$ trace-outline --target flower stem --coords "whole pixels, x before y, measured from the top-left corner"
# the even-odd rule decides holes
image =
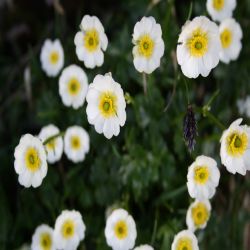
[[[61,132],[59,132],[59,133],[52,136],[46,139],[43,143],[43,145],[45,145],[57,138],[57,137],[64,136],[65,132],[63,131]]]
[[[184,81],[186,90],[186,94],[188,105],[190,104],[189,97],[189,93],[188,84],[185,78],[184,77]]]
[[[144,95],[148,94],[147,93],[147,78],[146,73],[143,72],[142,74],[143,82]]]
[[[206,106],[210,107],[215,98],[217,97],[220,91],[218,88],[211,97],[208,102]]]
[[[222,130],[224,131],[226,128],[213,114],[209,111],[210,109],[210,107],[206,105],[201,108],[197,107],[194,108],[197,110],[197,111],[203,115],[203,117],[207,117],[213,122]]]
[[[158,221],[158,209],[157,209],[155,214],[155,218],[154,222],[152,235],[151,242],[151,246],[153,246],[155,241],[157,229]]]
[[[205,111],[207,112],[203,115],[206,116],[212,121],[220,128],[222,129],[220,130],[225,130],[226,128],[212,113],[208,111]]]

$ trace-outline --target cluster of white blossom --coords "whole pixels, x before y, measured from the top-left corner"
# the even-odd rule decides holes
[[[90,144],[89,140],[89,136],[85,129],[79,126],[68,127],[63,138],[59,129],[55,125],[51,124],[42,128],[38,136],[34,136],[30,134],[26,134],[22,136],[18,145],[16,146],[14,155],[15,159],[14,165],[16,173],[19,175],[19,183],[24,186],[27,187],[33,186],[35,188],[41,185],[44,178],[47,174],[48,167],[47,162],[52,164],[60,160],[64,151],[68,159],[76,163],[84,160],[85,156],[89,151]]]
[[[64,52],[61,42],[57,39],[53,41],[47,39],[44,43],[40,56],[42,68],[49,77],[57,77],[62,69],[59,79],[59,94],[64,105],[77,110],[84,105],[86,98],[86,113],[89,124],[93,125],[97,133],[102,134],[109,139],[119,134],[126,121],[126,104],[123,90],[120,84],[113,79],[111,73],[96,75],[90,84],[86,73],[80,66],[73,64],[64,68]],[[220,61],[227,63],[238,58],[242,47],[242,31],[240,25],[231,17],[236,5],[236,0],[207,0],[207,10],[213,21],[204,16],[195,17],[192,21],[187,21],[182,28],[178,41],[176,53],[178,63],[184,75],[189,78],[196,78],[200,75],[207,77],[213,68],[217,66]],[[15,170],[19,177],[19,183],[26,187],[39,187],[47,173],[48,168],[47,161],[52,164],[60,160],[64,151],[68,159],[76,163],[83,161],[90,148],[90,140],[87,131],[79,126],[69,127],[63,134],[55,125],[51,124],[42,128],[38,136],[27,134],[21,137],[19,144],[15,149]],[[188,170],[187,179],[187,186],[190,196],[195,199],[188,209],[186,217],[187,230],[180,231],[175,237],[172,244],[172,250],[199,250],[198,241],[194,233],[198,229],[205,228],[210,216],[211,206],[209,199],[213,197],[219,184],[220,174],[216,161],[209,157],[201,155],[197,157]],[[46,225],[41,225],[36,229],[32,239],[31,250],[52,250],[56,249],[75,250],[84,238],[86,228],[80,212],[64,210],[56,220],[54,230]],[[150,74],[159,67],[165,48],[161,27],[153,17],[144,17],[135,24],[132,37],[132,42],[134,46],[132,50],[134,66],[138,72]],[[80,25],[80,30],[76,34],[74,40],[76,56],[89,69],[102,66],[104,62],[104,54],[108,46],[108,40],[103,25],[96,16],[84,15]],[[238,119],[224,132],[221,138],[221,147],[220,151],[221,161],[231,173],[238,173],[245,175],[247,170],[250,170],[250,128],[245,125],[241,125],[242,119]],[[124,209],[116,209],[108,216],[104,233],[108,245],[114,250],[154,250],[150,245],[144,245],[134,248],[137,235],[136,225],[132,216]],[[246,104],[238,103],[241,113],[245,112],[250,117],[249,99]],[[220,22],[219,27],[214,21]]]
[[[214,21],[220,21],[219,26],[204,16],[196,17],[191,21],[187,21],[183,28],[178,40],[177,51],[177,59],[184,75],[190,78],[196,78],[200,75],[207,77],[212,69],[216,67],[220,61],[227,63],[238,58],[242,47],[241,41],[242,37],[242,31],[240,26],[232,17],[232,13],[236,6],[236,0],[207,0],[207,11]],[[187,180],[187,187],[190,196],[196,200],[189,206],[186,216],[187,229],[180,232],[176,235],[172,244],[172,250],[199,250],[198,241],[194,233],[198,229],[205,229],[211,213],[211,205],[209,200],[215,195],[216,189],[219,183],[220,173],[215,160],[210,157],[201,155],[197,157],[188,169]],[[230,125],[228,129],[223,132],[221,139],[220,155],[222,164],[226,166],[227,170],[233,174],[238,173],[245,175],[247,170],[250,170],[250,127],[244,125],[240,125],[243,119],[238,119]],[[243,101],[241,99],[237,104],[241,113],[247,112],[247,104],[243,105]]]
[[[37,227],[32,237],[31,250],[58,250],[56,249],[65,250],[76,250],[80,243],[85,237],[85,233],[86,227],[83,220],[81,215],[78,211],[72,210],[64,210],[57,218],[55,224],[54,229],[47,225],[43,224]]]

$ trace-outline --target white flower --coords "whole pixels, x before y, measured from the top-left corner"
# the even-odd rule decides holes
[[[236,4],[236,0],[207,0],[206,7],[207,5],[207,11],[214,21],[222,21],[227,18],[230,18],[232,15],[234,8],[235,10]]]
[[[222,49],[220,53],[220,60],[225,63],[229,63],[232,60],[236,60],[239,56],[242,46],[241,40],[243,35],[242,30],[239,24],[232,18],[222,21],[222,22],[219,27],[221,43],[222,45]]]
[[[237,100],[237,102],[238,112],[242,115],[245,113],[246,109],[246,104],[245,106],[246,100],[242,99],[241,99]]]
[[[75,65],[70,65],[63,70],[61,75],[59,79],[59,93],[63,102],[65,106],[71,106],[75,109],[77,109],[82,106],[83,106],[88,89],[88,81],[87,77],[85,73],[79,66]]]
[[[64,210],[58,217],[55,222],[54,237],[55,244],[57,249],[70,250],[76,250],[81,240],[83,240],[85,236],[85,232],[86,228],[81,215],[78,211],[73,210],[69,211],[70,210]]]
[[[238,173],[245,176],[247,170],[250,170],[250,145],[249,141],[250,135],[250,128],[245,125],[240,125],[242,121],[242,117],[233,122],[228,129],[224,131],[220,141],[221,143],[220,153],[222,164],[226,166],[227,170],[233,174]]]
[[[133,62],[136,69],[138,71],[141,73],[144,72],[148,74],[152,73],[154,70],[160,66],[160,60],[164,53],[164,43],[162,37],[162,32],[160,24],[156,23],[154,17],[143,17],[140,21],[135,24],[134,29],[133,37],[132,41],[134,45],[133,52],[134,59]]]
[[[54,139],[50,140],[47,144],[46,142],[45,148],[47,152],[47,158],[48,162],[52,164],[60,160],[63,152],[63,140],[61,136],[59,136]],[[60,133],[59,129],[55,126],[55,125],[51,124],[42,128],[38,136],[41,141],[44,142],[49,138],[56,135]]]
[[[191,21],[186,22],[182,29],[181,33],[179,36],[177,48],[177,60],[179,64],[184,75],[189,78],[197,78],[200,74],[204,77],[208,76],[211,70],[217,66],[219,62],[219,54],[221,50],[221,44],[218,26],[213,22],[204,16],[200,16],[195,18]]]
[[[220,177],[220,173],[218,169],[217,164],[215,160],[209,157],[205,156],[201,155],[203,156],[198,156],[196,159],[188,169],[187,182],[188,191],[191,197],[199,200],[203,200],[212,198],[214,196],[217,185],[218,187]]]
[[[171,250],[199,250],[198,243],[196,236],[194,235],[192,231],[188,230],[184,230],[180,232],[174,237],[174,240],[171,246]]]
[[[126,104],[124,96],[123,91],[119,83],[115,82],[110,73],[105,75],[98,75],[94,78],[93,83],[90,84],[86,99],[88,104],[86,110],[89,123],[95,126],[95,130],[100,134],[103,133],[106,138],[110,139],[113,135],[117,136],[120,131],[120,126],[124,126],[126,119],[126,114],[125,107],[126,109]]]
[[[49,77],[54,77],[58,75],[64,64],[64,52],[60,41],[57,38],[54,42],[49,39],[46,39],[44,43],[41,51],[40,58],[42,66],[42,68]]]
[[[139,246],[133,249],[136,250],[154,250],[154,248],[149,245],[143,245]]]
[[[26,243],[25,242],[22,246],[17,249],[18,250],[31,250],[31,246],[28,244]]]
[[[32,237],[32,239],[31,250],[56,250],[53,237],[53,229],[47,225],[45,225],[43,224],[36,228],[35,232]]]
[[[75,163],[83,161],[85,158],[86,153],[90,152],[89,151],[90,144],[89,140],[89,136],[85,129],[79,126],[72,126],[67,129],[65,133],[64,140],[64,149],[65,153],[69,159]]]
[[[209,200],[199,201],[200,200],[195,200],[189,207],[187,212],[186,219],[186,223],[188,227],[189,230],[194,231],[197,229],[203,229],[205,228],[210,217],[211,206]]]
[[[250,117],[250,96],[247,96],[246,99],[239,99],[237,102],[237,104],[238,110],[241,115],[245,114],[249,119]]]
[[[123,209],[117,209],[112,212],[112,213],[108,218],[106,222],[105,233],[106,240],[108,245],[114,250],[129,250],[133,248],[135,244],[135,242],[137,235],[136,226],[134,220],[131,215],[129,215],[127,211]]]
[[[26,135],[22,136],[18,145],[15,149],[14,155],[15,159],[14,166],[16,172],[19,176],[18,180],[20,184],[26,187],[32,186],[35,188],[41,185],[43,179],[47,173],[47,169],[46,152],[44,147],[41,141],[37,138],[29,134],[24,134]]]
[[[106,51],[108,43],[108,40],[104,30],[103,26],[98,18],[94,16],[85,15],[82,20],[80,26],[81,31],[77,32],[75,36],[74,41],[76,48],[76,53],[79,60],[84,62],[85,66],[88,68],[93,68],[96,66],[101,66],[104,61],[104,56],[103,51]]]

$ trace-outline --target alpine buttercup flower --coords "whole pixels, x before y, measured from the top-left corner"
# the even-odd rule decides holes
[[[46,39],[44,43],[41,51],[40,58],[42,66],[42,68],[49,77],[54,77],[58,75],[64,64],[64,52],[61,43],[59,39],[54,40],[56,41],[49,40],[51,39]]]
[[[53,229],[47,225],[44,224],[37,227],[32,237],[31,250],[56,250],[53,237]]]
[[[243,99],[239,99],[237,102],[237,105],[239,113],[242,115],[244,114],[245,115],[249,118],[250,118],[250,95],[247,96],[247,97]]]
[[[85,236],[85,232],[86,228],[81,215],[78,211],[73,210],[69,211],[70,210],[64,210],[58,217],[56,220],[55,224],[54,235],[54,239],[56,247],[56,249],[71,250],[76,250],[81,240],[82,241],[83,240]]]
[[[75,109],[77,109],[82,106],[83,106],[88,89],[88,81],[87,76],[85,73],[79,66],[75,65],[70,65],[63,70],[61,75],[59,79],[59,93],[63,102],[65,106],[71,106]]]
[[[61,136],[59,136],[49,141],[45,146],[46,151],[47,153],[47,159],[49,163],[54,163],[60,160],[63,152],[63,140]],[[49,138],[59,134],[60,132],[60,131],[55,125],[51,124],[42,128],[38,136],[39,138],[43,143]]]
[[[171,246],[171,250],[199,250],[198,243],[196,236],[194,235],[192,231],[188,230],[184,230],[180,232],[174,237],[174,240]]]
[[[95,126],[96,132],[100,134],[103,133],[106,138],[110,139],[113,135],[117,136],[120,131],[120,126],[124,126],[126,119],[126,114],[125,107],[126,109],[126,104],[123,91],[119,83],[115,82],[110,73],[105,75],[98,75],[94,78],[93,83],[90,84],[86,99],[88,104],[86,110],[89,123]]]
[[[94,16],[85,15],[82,20],[80,26],[81,31],[77,32],[75,36],[74,41],[76,48],[76,53],[79,60],[84,62],[84,63],[87,68],[93,68],[97,66],[101,66],[104,61],[104,56],[103,51],[106,51],[108,43],[108,40],[104,30],[103,26],[98,18]]]
[[[206,7],[207,5],[207,11],[214,21],[222,21],[227,18],[230,18],[232,15],[234,8],[235,10],[236,4],[236,0],[207,0]]]
[[[210,217],[211,206],[209,200],[202,200],[204,201],[195,200],[189,207],[187,212],[186,219],[186,223],[187,225],[189,230],[194,231],[197,229],[203,229],[205,228]]]
[[[29,134],[25,134],[25,135],[21,137],[19,144],[16,146],[14,154],[15,159],[14,166],[16,172],[19,176],[18,180],[20,184],[26,187],[32,186],[35,188],[41,185],[43,179],[47,173],[47,169],[46,152],[41,140]]]
[[[188,191],[191,197],[200,200],[204,200],[212,198],[214,196],[217,185],[218,187],[220,177],[220,173],[218,169],[217,164],[215,160],[209,157],[205,156],[201,155],[203,156],[198,156],[196,159],[188,169],[187,182]]]
[[[232,60],[236,60],[239,56],[242,46],[241,40],[243,35],[242,30],[239,24],[232,18],[222,21],[222,22],[219,27],[221,43],[222,45],[222,49],[220,53],[220,60],[225,63],[229,63]]]
[[[197,78],[200,74],[204,77],[208,76],[211,70],[217,66],[219,62],[219,54],[221,50],[221,44],[218,26],[213,22],[204,16],[194,18],[192,21],[187,21],[185,25],[182,28],[181,34],[179,36],[177,48],[177,60],[179,64],[184,75],[189,78]]]
[[[115,209],[108,218],[106,222],[105,233],[106,240],[108,245],[114,250],[129,250],[133,248],[135,244],[135,240],[137,236],[136,226],[134,220],[131,215],[129,215],[127,211],[123,209]]]
[[[133,38],[132,41],[134,45],[133,52],[134,60],[133,60],[136,70],[140,72],[140,73],[144,72],[148,74],[152,73],[154,70],[160,66],[160,60],[164,53],[164,47],[165,49],[164,43],[162,37],[162,32],[160,24],[156,23],[154,17],[142,17],[141,21],[137,22],[134,28]]]
[[[228,129],[223,132],[220,142],[221,142],[220,154],[222,163],[226,168],[230,172],[234,174],[238,173],[245,176],[247,170],[250,170],[250,145],[249,141],[250,135],[250,128],[246,125],[241,125],[242,119],[243,118],[239,118],[230,125]]]
[[[85,155],[89,152],[90,143],[89,140],[89,136],[86,130],[79,126],[71,126],[66,130],[64,138],[64,150],[67,157],[69,159],[75,163],[83,161],[85,159]]]
[[[154,248],[149,245],[143,245],[139,246],[133,249],[136,250],[154,250]]]

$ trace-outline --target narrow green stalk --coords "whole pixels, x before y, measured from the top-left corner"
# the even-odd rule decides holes
[[[220,128],[223,130],[227,129],[226,128],[212,113],[208,111],[207,110],[204,116],[206,116],[212,121]]]
[[[156,210],[155,218],[154,223],[152,235],[151,242],[151,246],[153,246],[155,241],[157,229],[158,221],[158,210]]]
[[[207,117],[214,123],[222,130],[224,131],[226,128],[213,114],[209,111],[210,107],[206,105],[205,106],[201,108],[197,107],[195,107],[195,110],[202,114],[204,116],[202,117]]]
[[[147,92],[147,78],[146,73],[143,72],[142,75],[143,81],[143,85],[144,93],[146,96]]]
[[[187,82],[185,78],[184,77],[184,81],[186,90],[186,94],[188,105],[190,104],[189,97],[189,91]]]
[[[206,106],[210,107],[215,98],[219,95],[220,91],[219,89],[217,90],[216,90],[209,100]]]
[[[190,20],[192,14],[193,6],[193,2],[190,3],[189,11],[188,15],[187,20]]]
[[[43,145],[45,145],[49,143],[58,137],[63,136],[64,136],[65,132],[63,131],[50,137],[46,139],[43,143]]]

